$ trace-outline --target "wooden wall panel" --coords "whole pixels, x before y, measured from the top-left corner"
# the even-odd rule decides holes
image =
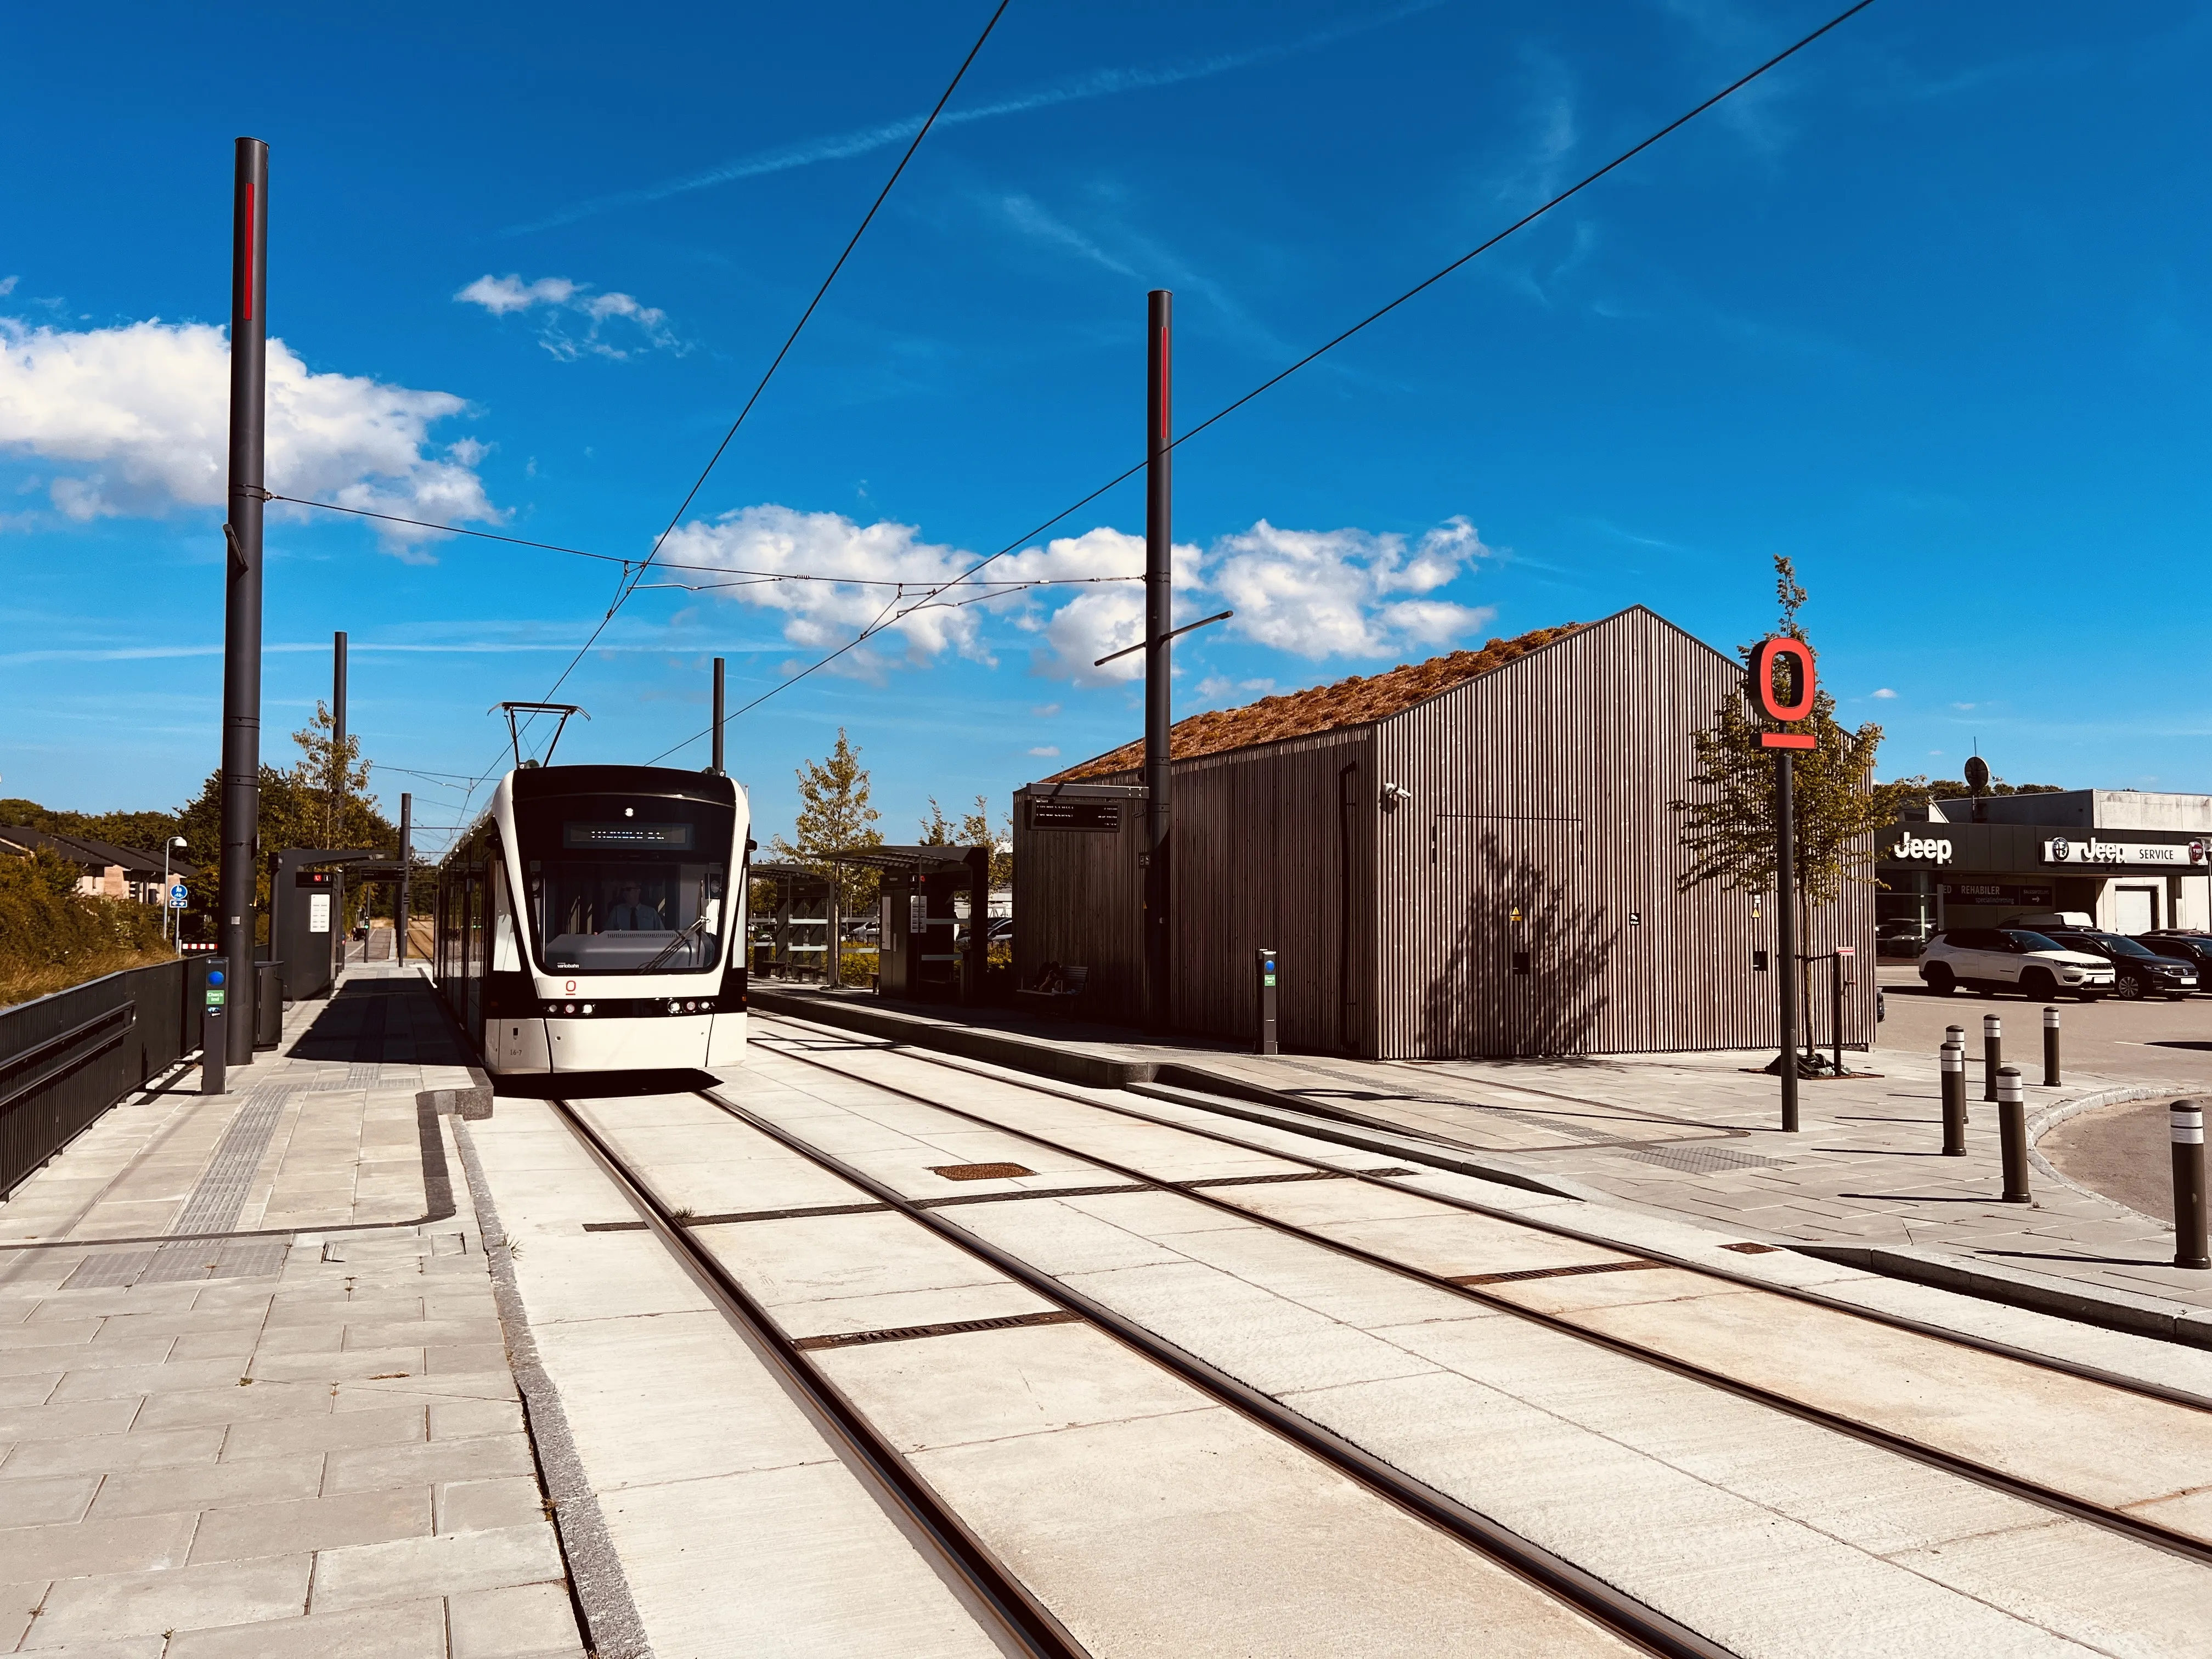
[[[1032,985],[1047,962],[1085,966],[1091,969],[1082,1012],[1085,1018],[1133,1024],[1142,1017],[1140,915],[1142,891],[1138,865],[1144,804],[1140,798],[1123,800],[1121,829],[1115,832],[1029,829],[1024,792],[1017,792],[1013,803],[1015,966],[1019,984]]]
[[[1695,757],[1691,737],[1741,680],[1737,665],[1641,608],[1630,611],[1381,723],[1379,751],[1386,780],[1404,782],[1415,798],[1384,818],[1379,856],[1387,924],[1382,946],[1382,1053],[1408,1058],[1484,1051],[1464,1045],[1507,1042],[1506,1051],[1622,1052],[1759,1047],[1774,1041],[1775,974],[1753,971],[1752,951],[1772,949],[1772,920],[1751,896],[1707,885],[1678,895],[1674,878],[1688,864],[1668,800],[1687,793]],[[1845,1042],[1863,1044],[1873,1029],[1871,889],[1855,887],[1841,905],[1810,918],[1808,950],[1825,952],[1839,939],[1859,946],[1859,980],[1846,1004]],[[1461,820],[1578,821],[1584,856],[1568,871],[1520,854],[1516,835],[1496,841],[1483,870],[1451,853]],[[1462,1011],[1518,948],[1559,964],[1539,999],[1510,1037]],[[1830,1024],[1822,996],[1815,1029],[1825,1035]]]

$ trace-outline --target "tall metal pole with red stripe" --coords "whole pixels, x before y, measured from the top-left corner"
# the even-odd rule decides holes
[[[1145,781],[1147,787],[1143,844],[1143,915],[1144,1007],[1147,1026],[1163,1031],[1170,1024],[1170,784],[1172,579],[1171,291],[1153,289],[1149,296],[1146,501]]]
[[[228,1058],[234,1066],[252,1064],[255,1031],[255,866],[258,842],[265,402],[267,144],[254,138],[240,137],[235,147],[226,579],[218,939],[230,969],[232,1018],[227,1019]]]

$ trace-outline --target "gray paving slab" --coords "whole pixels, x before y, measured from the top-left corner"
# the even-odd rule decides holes
[[[260,1060],[233,1096],[176,1095],[118,1106],[0,1210],[0,1247],[56,1241],[58,1249],[0,1249],[0,1579],[40,1581],[25,1605],[22,1650],[198,1655],[450,1655],[448,1596],[472,1598],[482,1651],[523,1653],[483,1626],[486,1594],[525,1592],[505,1604],[537,1651],[581,1653],[562,1563],[520,1418],[473,1206],[454,1172],[450,1121],[417,1109],[421,1067],[330,1064],[330,1051],[408,1039],[404,988],[349,983],[331,1002],[291,1010],[284,1051]],[[159,1236],[146,1244],[87,1250],[79,1241],[137,1231]],[[382,1038],[358,1018],[364,1005],[383,1012]],[[265,1226],[252,1240],[204,1236]],[[425,1220],[435,1200],[454,1212]]]

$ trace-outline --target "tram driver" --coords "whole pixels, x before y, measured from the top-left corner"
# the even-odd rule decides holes
[[[656,906],[646,904],[641,900],[641,885],[635,882],[628,882],[620,888],[618,902],[611,908],[605,931],[665,931],[667,924]]]

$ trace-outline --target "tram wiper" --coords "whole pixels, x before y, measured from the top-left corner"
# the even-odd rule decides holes
[[[709,919],[709,914],[702,912],[694,921],[680,932],[658,953],[635,971],[641,973],[647,972],[660,965],[694,934],[700,933]]]

